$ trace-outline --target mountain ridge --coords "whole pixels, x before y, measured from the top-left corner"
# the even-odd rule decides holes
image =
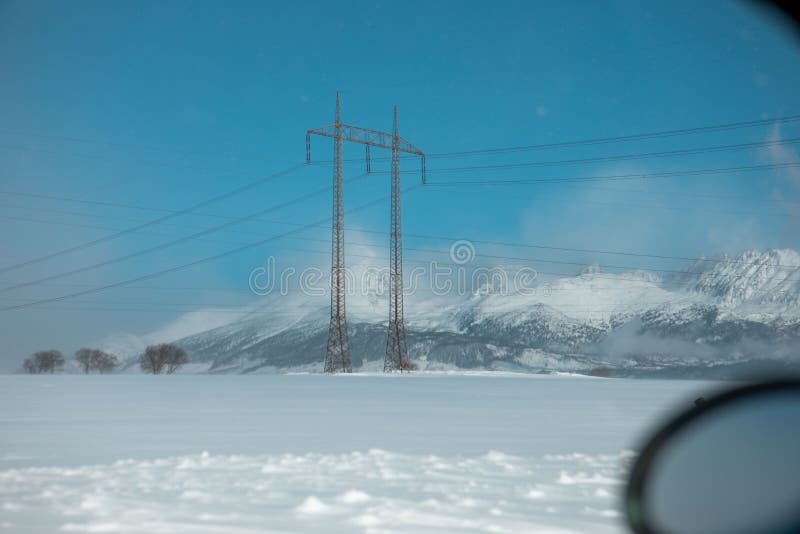
[[[764,252],[746,251],[734,257],[700,258],[680,271],[662,278],[643,271],[605,273],[595,265],[574,276],[545,281],[528,293],[499,294],[484,290],[457,300],[415,298],[406,319],[409,351],[418,368],[432,370],[461,369],[494,369],[533,372],[564,371],[627,376],[680,375],[679,368],[692,376],[727,366],[752,367],[754,361],[800,367],[800,253],[790,249],[771,249]],[[275,297],[252,309],[254,316],[172,339],[189,351],[194,364],[186,369],[193,372],[275,372],[320,370],[327,332],[328,310],[322,302],[294,301],[288,297]],[[385,295],[353,299],[349,321],[354,369],[381,369],[385,344]],[[137,355],[124,353],[129,368]]]

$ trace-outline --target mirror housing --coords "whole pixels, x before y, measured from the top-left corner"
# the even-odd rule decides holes
[[[629,526],[636,534],[787,534],[800,532],[800,380],[781,380],[735,388],[706,399],[698,398],[692,408],[669,421],[644,446],[632,469],[625,494],[625,512]]]

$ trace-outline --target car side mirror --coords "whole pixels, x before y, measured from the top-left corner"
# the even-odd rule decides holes
[[[699,398],[693,408],[673,419],[648,441],[633,467],[625,494],[625,510],[629,526],[638,534],[779,534],[800,533],[800,381],[779,381],[740,387],[704,400]]]

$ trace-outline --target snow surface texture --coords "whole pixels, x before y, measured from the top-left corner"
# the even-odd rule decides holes
[[[417,293],[407,296],[406,316],[409,352],[419,370],[480,369],[538,372],[564,371],[590,373],[599,371],[614,376],[741,378],[755,375],[800,372],[800,253],[786,249],[698,260],[683,271],[661,278],[646,272],[605,273],[594,267],[574,276],[543,281],[529,294],[474,293],[455,297]],[[124,335],[109,337],[99,344],[127,361],[127,370],[135,373],[137,359],[147,343],[176,341],[187,349],[194,363],[182,372],[253,373],[321,370],[329,319],[328,302],[325,296],[314,297],[269,295],[245,310],[252,315],[216,315],[209,310],[189,314],[161,330],[143,337]],[[348,316],[354,368],[367,371],[382,369],[388,304],[386,294],[348,296]]]
[[[206,453],[155,460],[123,460],[110,464],[69,468],[30,468],[0,472],[0,498],[3,502],[0,527],[15,532],[29,531],[31,527],[40,532],[196,533],[335,532],[476,532],[499,533],[545,532],[620,532],[619,494],[629,453],[616,456],[552,455],[534,461],[495,452],[472,458],[403,455],[373,450],[339,455],[310,454],[270,456],[214,456]]]
[[[703,382],[596,379],[585,377],[485,373],[476,375],[230,376],[2,376],[0,385],[0,532],[224,533],[305,532],[401,533],[406,532],[624,532],[618,499],[635,449],[660,419],[717,386]]]

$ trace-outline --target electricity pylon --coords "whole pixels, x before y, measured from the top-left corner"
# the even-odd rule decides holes
[[[392,152],[391,234],[390,243],[390,313],[384,371],[403,370],[410,369],[406,343],[403,312],[401,207],[400,168],[400,153],[406,153],[420,156],[422,167],[422,183],[425,183],[425,154],[398,135],[397,107],[395,107],[393,134],[342,124],[341,119],[341,98],[337,91],[336,106],[336,119],[334,124],[306,131],[306,162],[311,164],[311,135],[317,135],[334,139],[331,293],[331,310],[324,369],[325,373],[352,372],[351,354],[347,328],[345,298],[346,291],[345,280],[343,189],[343,169],[342,162],[343,140],[365,145],[367,172],[371,172],[370,147],[389,148]]]
[[[411,370],[408,353],[404,317],[402,254],[402,226],[400,162],[398,111],[395,105],[394,112],[391,157],[390,257],[389,278],[389,317],[384,365],[384,372]]]

